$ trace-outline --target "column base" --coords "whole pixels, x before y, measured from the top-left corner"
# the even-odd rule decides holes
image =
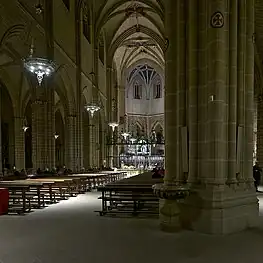
[[[157,184],[153,186],[154,193],[159,197],[159,217],[161,230],[168,232],[178,232],[182,229],[180,217],[180,209],[178,204],[179,200],[181,200],[188,196],[189,192],[189,188],[181,185],[180,185]]]
[[[180,220],[180,210],[178,205],[176,201],[174,200],[160,199],[159,204],[159,213],[160,227],[162,231],[169,232],[178,232],[182,230],[182,228]]]
[[[210,234],[218,234],[220,235],[229,234],[242,231],[248,228],[257,227],[259,222],[259,208],[258,201],[254,187],[246,188],[242,186],[238,186],[234,189],[227,186],[221,186],[224,188],[213,186],[209,186],[209,188],[198,189],[196,188],[186,199],[184,203],[180,205],[182,212],[181,220],[184,228],[191,229],[200,232]]]

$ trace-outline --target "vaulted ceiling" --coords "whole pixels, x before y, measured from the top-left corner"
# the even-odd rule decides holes
[[[122,74],[123,70],[135,65],[142,61],[150,61],[164,70],[164,49],[165,45],[164,30],[164,7],[160,0],[110,0],[106,1],[102,0],[100,5],[96,0],[97,28],[97,32],[104,37],[108,51],[108,64],[110,65],[114,64],[119,74]]]

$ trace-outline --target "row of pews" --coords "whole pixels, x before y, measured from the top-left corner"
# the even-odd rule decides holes
[[[102,171],[95,173],[75,174],[59,176],[46,176],[38,178],[29,178],[22,180],[13,180],[9,181],[5,180],[0,181],[0,188],[8,189],[9,195],[8,213],[24,214],[29,212],[33,209],[39,209],[51,204],[82,194],[95,188],[118,181],[126,177],[127,173],[122,171]]]
[[[152,172],[147,172],[138,175],[115,182],[110,183],[99,187],[98,190],[102,193],[99,198],[102,202],[101,211],[96,211],[102,216],[107,214],[111,215],[124,214],[130,214],[134,216],[149,214],[154,215],[158,215],[159,203],[158,198],[154,195],[152,187],[155,184],[159,183],[163,183],[163,178],[152,178]]]

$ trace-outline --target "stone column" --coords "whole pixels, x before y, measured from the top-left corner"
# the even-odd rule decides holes
[[[76,157],[76,146],[77,148],[76,139],[76,115],[71,115],[67,116],[67,121],[68,125],[67,129],[68,135],[67,134],[68,141],[67,150],[66,148],[67,154],[67,167],[74,171],[76,171],[77,166]]]
[[[15,152],[15,166],[17,170],[20,170],[25,169],[25,133],[23,129],[24,122],[24,118],[19,116],[16,116],[14,119],[15,140],[15,148],[14,146]]]
[[[175,187],[183,182],[184,178],[182,167],[181,151],[180,128],[184,125],[185,119],[185,96],[184,75],[182,71],[180,63],[185,64],[185,55],[182,38],[184,37],[184,11],[181,9],[185,7],[183,1],[166,0],[165,4],[166,16],[165,25],[166,33],[169,43],[165,55],[166,63],[165,78],[166,82],[165,87],[165,137],[166,141],[165,148],[165,167],[164,188],[165,194],[160,194],[160,202],[159,206],[160,216],[160,227],[165,231],[177,231],[180,227],[179,208],[175,200],[169,196],[169,195]]]
[[[258,203],[252,181],[253,121],[253,73],[254,59],[252,38],[254,30],[254,1],[200,0],[198,7],[195,0],[188,2],[189,45],[186,54],[180,40],[185,12],[181,9],[186,1],[175,1],[171,0],[166,2],[166,26],[169,45],[166,54],[166,91],[165,98],[166,168],[163,186],[156,186],[155,190],[161,198],[160,205],[160,215],[161,227],[165,230],[174,231],[180,228],[180,219],[185,227],[202,232],[214,234],[224,234],[240,231],[248,227],[256,226],[258,217]],[[185,125],[185,113],[188,113],[188,130],[189,164],[188,187],[178,188],[178,185],[183,183],[185,167],[182,167],[180,154],[181,146],[180,127]],[[184,109],[184,94],[182,90],[183,84],[181,80],[183,73],[179,66],[178,61],[182,61],[182,57],[189,58],[186,67],[189,75],[188,90],[188,110]],[[190,195],[183,204],[178,205],[176,199],[178,195],[186,196],[190,189]],[[195,33],[193,21],[197,21],[193,11],[198,12],[198,34]],[[239,164],[237,156],[241,150],[243,155]],[[197,137],[198,141],[197,147],[193,144]],[[194,51],[197,45],[198,56]],[[197,130],[195,123],[196,119],[198,123]],[[197,157],[198,166],[195,161]]]
[[[188,41],[189,39],[188,48],[189,55],[188,58],[188,65],[189,69],[188,74],[188,80],[189,84],[188,91],[188,123],[189,149],[189,171],[187,181],[190,184],[198,182],[198,120],[198,76],[197,72],[198,64],[198,44],[197,40],[198,32],[198,15],[196,11],[198,8],[198,2],[195,0],[189,0],[188,9],[189,24],[188,29]]]
[[[230,32],[229,37],[229,88],[228,92],[229,100],[228,112],[229,116],[228,121],[228,173],[227,184],[234,185],[237,183],[237,178],[236,174],[237,170],[236,164],[237,160],[236,150],[237,145],[236,140],[237,142],[237,101],[237,64],[238,52],[237,54],[238,46],[238,0],[231,0],[230,3],[230,9],[229,28]]]
[[[45,126],[46,124],[46,144],[48,145],[47,150],[47,159],[48,157],[47,163],[49,167],[49,169],[51,169],[55,168],[55,119],[54,99],[54,90],[52,86],[48,86],[46,92],[47,99],[46,110],[47,113],[45,117],[46,119]]]
[[[90,131],[89,135],[90,149],[90,167],[92,168],[96,166],[96,151],[97,153],[96,146],[96,130],[94,117],[92,118],[90,118]]]
[[[245,113],[244,140],[245,145],[244,150],[245,155],[244,162],[244,175],[248,188],[253,187],[254,180],[253,177],[253,169],[252,171],[253,163],[253,132],[254,110],[254,45],[253,41],[254,29],[255,22],[254,15],[255,11],[254,10],[254,0],[246,2],[246,56],[245,63],[246,61],[245,68],[245,85],[246,87],[244,95],[245,95],[245,99],[244,103]]]
[[[113,91],[112,93],[113,86],[112,80],[113,78],[113,68],[111,67],[107,67],[107,110],[107,118],[108,122],[111,122],[116,121],[113,115],[112,108]],[[108,165],[109,167],[113,167],[113,146],[114,145],[111,144],[107,145],[108,151],[107,150],[108,154]],[[111,138],[111,142],[112,140],[113,134],[110,126],[106,129],[109,131],[109,135]]]
[[[83,165],[86,169],[89,168],[90,168],[90,157],[91,153],[89,152],[90,148],[89,136],[90,130],[90,119],[87,112],[84,112],[83,116],[82,120],[83,118]]]
[[[0,92],[0,179],[3,175],[3,169],[2,154],[2,104],[1,106],[2,102],[2,92]],[[1,89],[2,89],[1,85],[0,88]]]
[[[47,168],[47,159],[46,152],[47,154],[46,148],[47,148],[45,140],[45,124],[46,126],[45,119],[46,113],[45,109],[45,105],[46,103],[43,98],[43,94],[38,94],[41,95],[37,97],[32,103],[32,156],[33,168],[35,169],[39,169],[37,168],[43,169]],[[37,90],[39,93],[44,91]]]
[[[259,163],[260,166],[263,167],[263,102],[261,98],[262,97],[260,97],[257,104],[257,159]]]
[[[180,7],[181,1],[168,0],[165,7],[166,13],[166,35],[169,41],[169,44],[165,55],[166,63],[165,78],[166,82],[165,89],[165,137],[167,142],[165,146],[165,176],[164,180],[166,185],[173,185],[179,183],[182,178],[180,158],[179,124],[180,122],[180,89],[180,57],[185,54],[180,54]]]
[[[227,1],[210,0],[208,11],[210,15],[211,23],[210,27],[208,27],[208,40],[207,44],[208,52],[208,75],[207,84],[208,82],[206,104],[207,102],[207,120],[206,124],[207,126],[206,131],[207,153],[206,159],[207,169],[203,182],[206,184],[217,185],[224,185],[226,181],[227,163],[227,144],[228,140],[227,135],[227,102],[228,98],[227,93],[227,77],[228,55],[228,27],[229,25],[227,15]]]

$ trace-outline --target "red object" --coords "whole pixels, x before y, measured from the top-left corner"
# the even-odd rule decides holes
[[[9,193],[8,189],[2,188],[0,188],[0,215],[7,214],[8,212],[9,197]]]

